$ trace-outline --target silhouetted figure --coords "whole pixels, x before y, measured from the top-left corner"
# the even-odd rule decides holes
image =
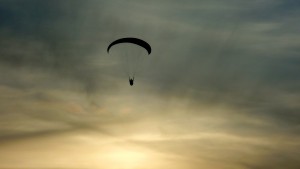
[[[129,82],[131,86],[132,86],[134,82],[134,78],[130,79],[132,78],[129,78]]]

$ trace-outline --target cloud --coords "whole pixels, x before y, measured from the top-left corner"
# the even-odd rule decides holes
[[[288,168],[299,168],[299,164],[296,160],[299,136],[299,62],[299,13],[296,1],[269,0],[245,2],[235,0],[221,1],[136,1],[87,1],[73,0],[71,1],[4,1],[0,8],[0,105],[1,119],[0,142],[5,142],[50,136],[57,137],[79,131],[79,135],[88,131],[96,132],[120,139],[125,142],[153,150],[170,157],[172,162],[181,161],[183,166],[190,168],[201,165],[212,168],[274,168],[284,166]],[[107,54],[106,47],[111,41],[124,36],[135,36],[143,39],[151,44],[153,52],[146,60],[133,88],[129,88],[127,78],[122,73],[120,60]]]

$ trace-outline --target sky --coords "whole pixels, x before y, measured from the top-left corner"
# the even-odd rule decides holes
[[[0,0],[0,168],[11,169],[145,169],[217,169],[263,169],[267,168],[280,169],[300,169],[300,28],[300,2],[296,0],[254,0],[250,1],[230,0],[219,1],[215,0],[83,0]],[[128,77],[124,71],[126,65],[122,59],[122,50],[127,48],[115,48],[115,54],[108,54],[106,48],[114,40],[124,37],[136,37],[144,40],[152,46],[152,53],[148,56],[141,52],[140,57],[144,57],[132,87],[128,84]]]

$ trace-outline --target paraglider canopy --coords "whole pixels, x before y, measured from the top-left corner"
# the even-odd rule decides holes
[[[127,38],[122,38],[114,41],[108,46],[107,51],[109,53],[110,48],[115,45],[121,43],[132,43],[140,46],[146,49],[148,53],[148,56],[151,52],[151,46],[146,42],[140,39],[136,38],[129,37]]]

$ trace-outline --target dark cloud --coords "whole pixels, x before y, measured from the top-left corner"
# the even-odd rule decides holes
[[[102,57],[96,53],[106,48],[107,38],[109,34],[107,30],[111,30],[110,27],[113,19],[109,18],[103,18],[102,13],[105,8],[104,2],[99,2],[100,9],[91,8],[91,2],[85,3],[81,3],[81,1],[68,1],[63,2],[57,1],[47,1],[43,2],[37,1],[22,2],[18,1],[9,1],[1,6],[3,21],[0,26],[1,30],[1,55],[0,59],[3,66],[7,65],[17,70],[26,69],[53,74],[62,78],[70,78],[75,80],[79,83],[85,84],[87,92],[90,93],[97,89],[100,82],[96,79],[101,79],[101,74],[105,76],[104,70],[93,63],[95,59]],[[14,84],[18,86],[23,84]]]

